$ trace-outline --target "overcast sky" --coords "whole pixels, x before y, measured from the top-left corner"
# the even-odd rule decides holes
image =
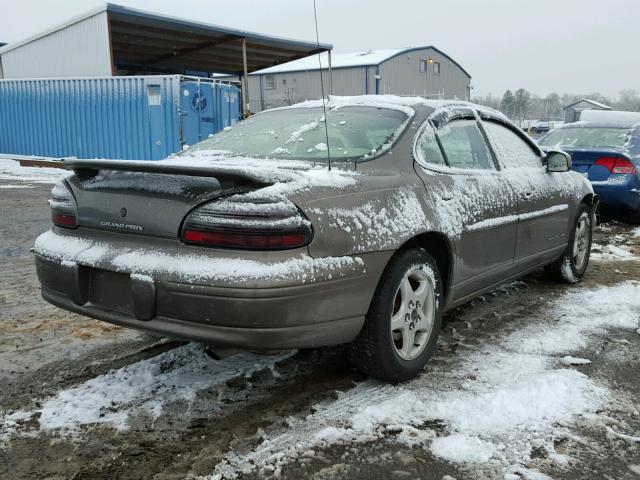
[[[640,89],[640,64],[638,60],[639,24],[640,17],[637,0],[353,0],[317,0],[321,42],[333,43],[335,53],[410,46],[434,45],[451,56],[470,72],[475,95],[500,95],[508,88],[515,89],[523,87],[542,96],[550,92],[589,93],[597,91],[614,97],[623,88]],[[315,40],[312,0],[114,0],[115,3],[166,14],[269,34],[307,40]],[[75,16],[101,3],[90,0],[0,0],[0,42],[16,41]]]

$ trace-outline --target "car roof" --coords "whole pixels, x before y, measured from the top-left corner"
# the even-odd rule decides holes
[[[619,121],[615,122],[593,121],[583,121],[579,122],[568,123],[557,127],[557,129],[572,128],[612,128],[629,129],[640,128],[640,122],[636,121]]]
[[[392,108],[395,107],[399,109],[407,108],[428,108],[434,111],[445,110],[449,108],[453,109],[468,108],[478,111],[482,117],[488,117],[509,122],[508,118],[498,111],[484,106],[461,100],[451,99],[429,99],[417,96],[375,95],[343,96],[336,96],[330,95],[326,101],[325,106],[333,108],[335,107],[354,106],[368,106]],[[323,106],[322,100],[309,100],[286,107],[281,107],[282,109],[291,108],[310,108]]]

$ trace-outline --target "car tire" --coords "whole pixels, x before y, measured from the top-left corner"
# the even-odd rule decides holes
[[[351,360],[359,370],[368,375],[392,383],[397,383],[410,379],[423,370],[435,347],[440,330],[443,312],[443,287],[440,273],[436,262],[424,249],[416,248],[399,252],[389,262],[378,284],[361,332],[351,346]]]
[[[552,279],[566,283],[576,283],[581,281],[587,269],[589,261],[592,242],[594,220],[593,215],[589,207],[585,204],[581,204],[579,208],[575,219],[567,247],[562,256],[545,268],[546,272]]]
[[[640,225],[640,213],[629,213],[622,218],[622,221],[631,225],[635,226]]]

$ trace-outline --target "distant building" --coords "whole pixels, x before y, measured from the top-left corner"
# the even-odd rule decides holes
[[[293,104],[304,100],[321,98],[322,92],[320,77],[320,61],[322,66],[322,77],[325,95],[331,91],[335,95],[387,94],[404,95],[417,95],[435,98],[453,98],[466,99],[470,98],[471,76],[460,64],[443,52],[432,46],[383,50],[331,55],[331,80],[328,75],[329,61],[327,54],[315,55],[254,72],[249,75],[249,90],[251,101],[251,110],[255,112],[270,108]]]
[[[589,99],[582,99],[570,104],[563,107],[565,123],[570,123],[575,122],[580,120],[580,116],[583,110],[611,110],[611,107],[596,101]]]

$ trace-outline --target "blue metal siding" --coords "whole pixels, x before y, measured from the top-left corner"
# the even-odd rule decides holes
[[[181,83],[190,82],[178,76],[147,76],[143,77],[118,77],[30,80],[0,80],[0,153],[60,158],[65,157],[131,159],[159,159],[181,150],[181,111],[191,107],[180,103],[190,101],[191,97],[181,97]],[[202,84],[212,91],[211,104],[216,107],[206,133],[215,133],[239,118],[239,102],[231,109],[227,101],[218,107],[214,98],[232,92],[237,96],[237,87],[210,83]]]

